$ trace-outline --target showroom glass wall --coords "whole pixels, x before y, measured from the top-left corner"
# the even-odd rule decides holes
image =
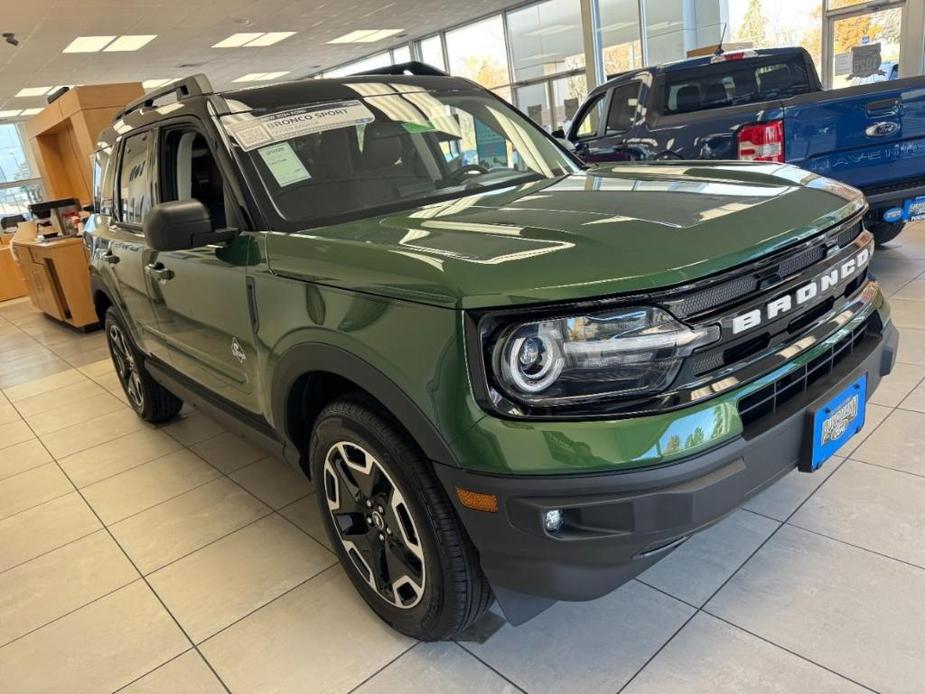
[[[31,160],[31,154],[27,146],[22,124],[14,123],[0,123],[0,218],[27,213],[29,204],[44,199],[41,181]]]

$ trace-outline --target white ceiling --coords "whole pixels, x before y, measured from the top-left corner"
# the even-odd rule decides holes
[[[37,0],[0,0],[0,32],[14,32],[20,43],[17,48],[0,41],[0,110],[44,107],[45,97],[14,97],[21,88],[66,84],[90,84],[180,77],[201,71],[207,75],[216,89],[227,88],[232,80],[247,73],[289,71],[285,79],[302,77],[515,4],[519,0],[311,0]],[[157,38],[137,52],[61,53],[76,36],[157,34]],[[273,46],[218,49],[210,46],[237,32],[268,32],[295,31],[299,33]],[[378,43],[330,44],[326,42],[356,29],[403,29],[407,35],[390,37]]]

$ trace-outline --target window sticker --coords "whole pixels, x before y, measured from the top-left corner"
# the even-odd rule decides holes
[[[345,101],[290,110],[231,123],[227,127],[230,133],[244,150],[249,151],[273,142],[279,142],[305,135],[335,129],[356,126],[369,123],[375,120],[373,113],[360,101]]]
[[[283,187],[302,181],[309,180],[311,176],[302,162],[295,153],[290,143],[285,142],[264,147],[259,150],[261,157],[279,185]]]

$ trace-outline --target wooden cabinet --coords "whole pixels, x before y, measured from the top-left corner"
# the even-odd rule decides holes
[[[88,268],[88,259],[82,238],[65,238],[46,242],[14,240],[12,247],[26,283],[31,301],[35,307],[52,317],[80,328],[98,323],[92,299]]]
[[[19,268],[16,264],[13,258],[11,249],[5,241],[0,241],[0,301],[3,301],[24,296],[27,294],[26,284],[23,276]]]

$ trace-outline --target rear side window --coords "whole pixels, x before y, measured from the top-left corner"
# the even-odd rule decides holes
[[[811,91],[812,86],[806,63],[799,55],[789,59],[760,59],[730,60],[675,75],[669,73],[665,84],[664,99],[664,112],[668,114],[686,113],[786,98]]]
[[[120,220],[127,223],[141,224],[151,206],[151,178],[149,148],[151,136],[148,132],[126,137],[124,144],[119,177],[119,200]]]

